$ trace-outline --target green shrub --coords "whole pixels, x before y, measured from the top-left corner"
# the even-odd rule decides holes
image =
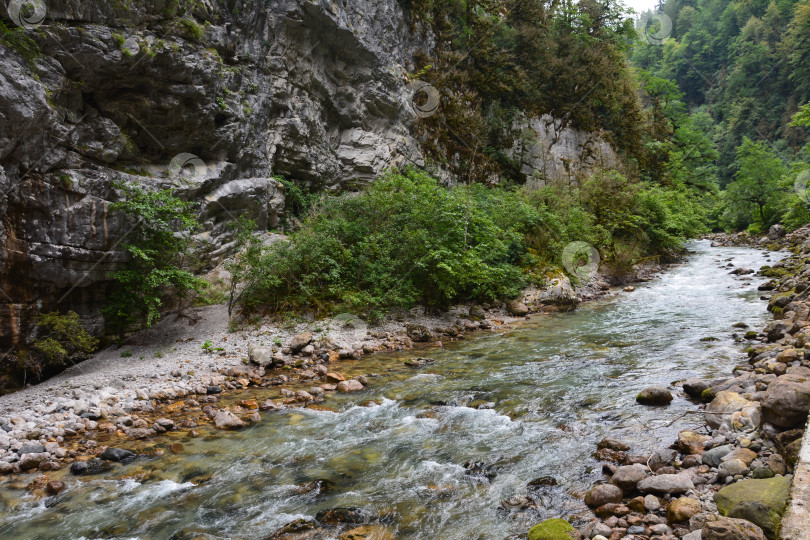
[[[64,315],[54,312],[37,315],[37,334],[42,336],[34,341],[30,350],[22,354],[23,360],[23,369],[26,375],[30,373],[38,380],[46,374],[63,369],[67,363],[86,359],[98,346],[98,340],[88,334],[82,325],[79,316],[75,312],[71,311]]]
[[[197,42],[202,40],[204,33],[203,27],[198,24],[193,20],[189,18],[179,18],[179,24],[184,36],[185,37],[192,41]]]
[[[483,302],[515,298],[528,283],[543,284],[549,271],[559,270],[563,249],[571,242],[584,241],[597,247],[608,267],[619,274],[626,273],[644,256],[680,250],[682,241],[703,231],[703,211],[688,192],[631,181],[617,171],[599,171],[580,185],[552,184],[534,191],[472,183],[445,187],[424,172],[414,169],[388,172],[362,192],[318,199],[285,180],[289,216],[303,218],[299,228],[286,239],[266,248],[246,224],[236,224],[239,252],[228,265],[233,277],[230,306],[239,305],[248,313],[295,313],[305,309],[324,314],[341,310],[378,318],[391,308],[409,308],[419,304],[433,311],[461,301]]]
[[[112,211],[123,212],[129,219],[130,229],[122,246],[130,255],[124,269],[113,272],[110,277],[116,282],[109,296],[109,302],[104,311],[109,327],[121,334],[132,326],[143,324],[149,326],[158,319],[167,298],[176,298],[179,310],[183,301],[190,292],[203,290],[204,282],[187,270],[191,244],[190,233],[198,227],[193,210],[194,204],[177,199],[169,190],[157,191],[146,190],[132,185],[117,185],[124,192],[125,200],[111,204]]]
[[[387,174],[374,183],[363,193],[324,199],[287,242],[278,242],[262,253],[248,269],[242,303],[249,311],[266,309],[276,312],[309,308],[324,312],[340,309],[378,316],[389,307],[410,307],[421,303],[428,309],[442,308],[455,301],[468,300],[482,301],[515,296],[526,282],[520,266],[526,254],[524,235],[537,223],[538,213],[519,193],[500,188],[488,188],[479,184],[446,188],[423,172],[407,170]]]

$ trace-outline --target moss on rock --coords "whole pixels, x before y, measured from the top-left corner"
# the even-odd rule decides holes
[[[532,527],[528,534],[528,540],[570,540],[578,536],[573,526],[565,520],[557,518],[553,518],[544,521],[539,524]]]
[[[739,481],[723,488],[715,494],[714,498],[720,513],[724,516],[749,520],[762,528],[768,538],[773,539],[777,538],[782,516],[785,510],[791,485],[791,478],[781,476],[767,479],[752,479]]]

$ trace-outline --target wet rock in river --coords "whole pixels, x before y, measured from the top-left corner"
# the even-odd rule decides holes
[[[106,470],[104,463],[101,459],[95,457],[85,461],[78,461],[71,464],[70,471],[73,474],[78,476],[100,474]]]
[[[405,361],[404,364],[409,367],[423,367],[427,365],[435,363],[435,360],[431,358],[419,357],[420,358],[410,359]]]
[[[315,518],[317,522],[331,525],[342,524],[360,524],[367,523],[370,518],[369,514],[365,509],[354,507],[340,507],[318,512]]]
[[[243,427],[248,424],[242,420],[232,412],[222,409],[224,410],[219,410],[213,420],[215,427],[219,429],[235,429]]]
[[[627,452],[613,450],[606,448],[602,448],[604,449],[597,450],[593,455],[594,458],[600,461],[606,461],[619,464],[627,463],[629,458]]]
[[[465,474],[471,477],[488,481],[492,481],[497,475],[498,470],[497,466],[484,463],[485,462],[465,462],[463,466],[465,469]]]
[[[346,380],[346,378],[343,374],[336,372],[329,372],[325,375],[328,382],[333,384],[337,384]]]
[[[287,524],[273,532],[267,540],[290,540],[307,538],[306,533],[309,532],[314,532],[321,529],[317,529],[317,523],[311,520],[299,519]]]
[[[542,486],[556,486],[558,483],[556,479],[550,476],[545,476],[538,478],[528,482],[527,486],[536,488]]]
[[[501,510],[510,514],[535,509],[537,508],[537,503],[532,497],[528,496],[518,495],[505,500],[501,501],[499,505]]]
[[[704,390],[709,389],[709,383],[699,378],[690,378],[683,382],[684,391],[691,397],[698,399],[700,398]]]
[[[611,437],[604,437],[597,445],[597,449],[607,448],[611,450],[620,451],[626,451],[630,450],[630,445]]]
[[[120,448],[110,447],[100,454],[100,458],[108,461],[121,462],[131,460],[137,456],[134,452]]]
[[[52,496],[57,494],[66,489],[66,484],[61,481],[49,481],[45,487],[45,491],[47,494]]]
[[[659,406],[667,405],[672,401],[673,397],[669,391],[665,387],[659,386],[652,386],[642,390],[636,397],[636,401],[641,404]]]
[[[343,393],[347,393],[360,391],[364,390],[364,386],[360,382],[356,380],[347,380],[341,382],[337,384],[337,391]]]
[[[433,336],[429,329],[425,325],[419,324],[409,323],[405,325],[407,335],[415,342],[428,342],[432,340]]]
[[[395,534],[389,529],[381,525],[363,525],[363,526],[352,529],[342,534],[339,538],[339,540],[395,540]]]

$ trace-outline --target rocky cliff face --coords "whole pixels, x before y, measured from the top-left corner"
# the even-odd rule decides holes
[[[100,312],[108,273],[126,258],[120,247],[128,225],[109,211],[109,203],[120,196],[114,183],[123,181],[176,190],[184,196],[201,202],[201,215],[210,252],[223,253],[224,222],[245,213],[267,228],[276,225],[284,210],[284,189],[272,176],[279,175],[314,189],[336,191],[363,184],[386,168],[407,163],[425,164],[410,125],[419,118],[412,109],[412,90],[402,72],[416,51],[432,47],[425,37],[412,34],[403,9],[396,0],[269,0],[261,3],[238,0],[50,0],[43,24],[27,32],[41,53],[0,43],[0,346],[7,347],[24,340],[36,311],[75,310],[95,332],[104,327]],[[527,167],[542,170],[546,150],[562,143],[531,123],[534,136],[525,152]],[[0,16],[11,29],[18,15],[0,5]]]

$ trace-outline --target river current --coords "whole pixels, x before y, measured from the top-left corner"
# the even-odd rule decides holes
[[[762,278],[730,276],[727,263],[756,269],[779,257],[748,248],[712,248],[703,241],[690,244],[691,255],[679,266],[630,292],[591,303],[569,313],[540,315],[503,332],[478,334],[440,348],[395,355],[378,354],[363,360],[376,373],[367,392],[329,397],[325,405],[337,410],[291,409],[265,414],[261,423],[239,432],[221,432],[194,439],[178,434],[157,445],[181,441],[184,452],[137,460],[103,475],[77,478],[66,472],[48,474],[66,481],[69,489],[54,497],[34,499],[17,479],[0,484],[0,539],[135,538],[139,539],[224,538],[263,539],[294,518],[312,518],[318,511],[335,507],[359,507],[383,522],[397,539],[503,540],[548,517],[588,518],[580,496],[601,475],[599,463],[592,457],[597,440],[610,435],[632,443],[634,455],[670,444],[679,430],[702,425],[696,407],[672,387],[675,400],[667,409],[640,406],[633,400],[640,389],[653,384],[668,385],[692,376],[710,378],[730,375],[732,367],[744,362],[742,330],[731,325],[742,321],[757,330],[765,323],[767,313],[756,289]],[[501,502],[516,496],[532,496],[538,507],[527,512]],[[402,361],[417,354],[437,360],[422,370],[404,367]],[[528,481],[546,476],[556,479],[557,486],[527,487]]]

